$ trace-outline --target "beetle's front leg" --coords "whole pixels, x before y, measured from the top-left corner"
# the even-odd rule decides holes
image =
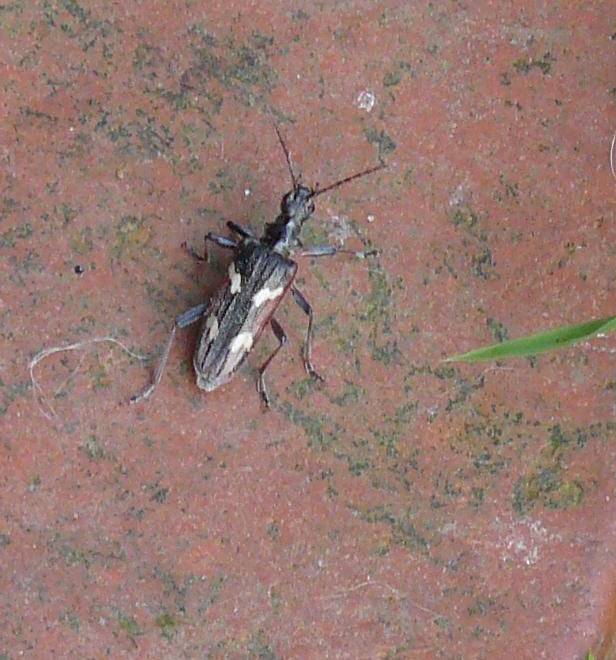
[[[316,247],[305,249],[295,252],[295,254],[299,256],[310,257],[333,256],[339,254],[349,254],[355,256],[356,258],[363,259],[371,256],[375,256],[379,254],[379,250],[375,249],[366,251],[356,251],[338,248],[333,246],[319,246],[321,247]]]
[[[152,381],[146,388],[139,393],[134,395],[129,399],[130,403],[136,403],[151,396],[160,382],[172,347],[176,332],[178,328],[184,328],[200,319],[204,314],[209,306],[209,303],[203,303],[188,310],[176,318],[175,322],[160,359]]]
[[[203,260],[209,261],[208,241],[212,242],[220,247],[227,249],[234,249],[238,247],[238,243],[236,240],[225,237],[214,233],[209,232],[205,235],[204,242],[204,251],[205,255]]]
[[[182,247],[186,249],[192,257],[201,262],[209,261],[209,256],[207,246],[208,240],[223,248],[228,249],[235,249],[238,245],[237,241],[208,231],[204,238],[204,256],[202,256],[197,252],[192,247],[188,246],[186,242],[182,243]]]
[[[280,324],[272,317],[270,321],[271,328],[279,342],[280,343],[259,369],[259,373],[257,381],[257,390],[261,397],[266,408],[270,407],[269,398],[265,384],[264,377],[264,373],[267,368],[279,351],[287,342],[287,336]]]
[[[312,352],[313,320],[313,311],[311,306],[301,292],[294,286],[292,286],[291,291],[294,298],[299,307],[307,314],[309,318],[306,341],[303,352],[304,365],[307,373],[312,377],[323,382],[324,378],[317,373],[312,364],[311,356]]]
[[[244,238],[254,238],[254,234],[250,230],[243,227],[232,221],[228,221],[227,224],[230,230]]]

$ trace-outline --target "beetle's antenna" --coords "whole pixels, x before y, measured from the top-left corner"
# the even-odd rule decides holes
[[[360,172],[345,178],[327,186],[325,188],[319,189],[318,186],[310,196],[311,197],[315,197],[324,193],[332,189],[342,185],[356,179],[372,173],[387,167],[385,163],[378,164],[379,165]]]
[[[298,187],[297,180],[293,170],[289,152],[279,129],[276,123],[274,123],[274,127],[278,136],[279,140],[285,156],[289,171],[292,181],[294,190]]]

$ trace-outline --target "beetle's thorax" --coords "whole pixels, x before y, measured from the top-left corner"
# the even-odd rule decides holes
[[[298,243],[299,236],[304,222],[311,216],[315,209],[313,200],[314,190],[298,184],[295,188],[286,194],[281,200],[281,210],[274,222],[266,224],[264,235],[260,241],[275,251],[284,256],[289,256]]]

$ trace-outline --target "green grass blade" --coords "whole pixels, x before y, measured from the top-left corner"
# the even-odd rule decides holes
[[[600,333],[606,333],[616,328],[616,315],[571,326],[563,327],[481,348],[459,355],[447,358],[445,362],[458,361],[468,361],[493,360],[515,357],[524,357],[562,348]]]

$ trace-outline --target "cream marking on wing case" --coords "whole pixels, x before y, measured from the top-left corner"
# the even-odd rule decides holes
[[[253,342],[253,334],[246,331],[238,334],[233,340],[230,345],[229,349],[231,353],[235,353],[239,351],[245,352],[250,350],[252,346]]]
[[[208,317],[206,321],[206,327],[208,330],[208,337],[211,342],[218,336],[219,330],[219,326],[217,317],[213,314]]]
[[[254,305],[258,308],[264,303],[269,300],[273,300],[279,297],[283,293],[284,287],[280,286],[274,289],[264,288],[259,291],[254,295],[252,300]]]
[[[232,261],[228,269],[228,273],[230,280],[230,293],[233,294],[238,293],[241,289],[241,274],[235,270],[235,265]]]

